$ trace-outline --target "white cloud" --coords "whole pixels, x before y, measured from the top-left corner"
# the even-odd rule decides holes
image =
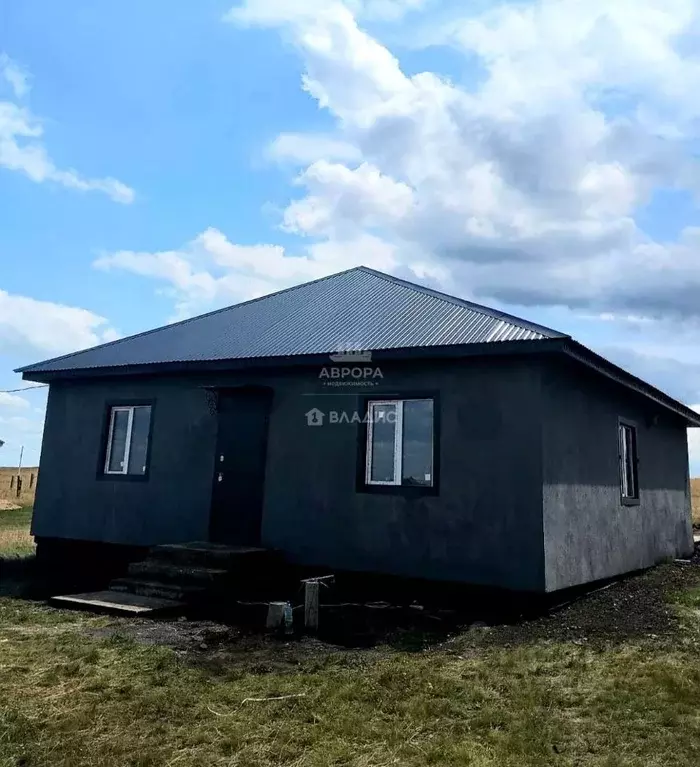
[[[305,186],[309,193],[307,197],[290,205],[285,212],[284,219],[285,229],[302,234],[333,237],[343,233],[349,226],[354,233],[400,221],[409,214],[413,205],[413,190],[408,186],[382,174],[377,168],[364,163],[353,171],[341,164],[335,164],[322,160],[311,165],[298,179],[299,184]]]
[[[16,98],[22,98],[27,95],[30,89],[28,72],[15,62],[5,53],[0,53],[0,76],[5,79],[12,89]]]
[[[541,0],[516,4],[506,3],[483,12],[460,6],[458,19],[425,36],[426,44],[449,45],[482,65],[484,78],[469,90],[428,72],[407,77],[395,56],[359,25],[367,4],[345,1],[247,0],[228,15],[230,21],[278,28],[296,47],[306,67],[302,87],[337,120],[332,139],[359,151],[362,159],[313,156],[298,180],[307,194],[289,205],[282,218],[287,229],[332,242],[370,232],[395,247],[398,260],[411,270],[417,259],[444,278],[446,289],[467,291],[477,298],[532,305],[561,305],[590,311],[654,317],[700,312],[700,275],[694,261],[695,233],[689,229],[678,242],[655,243],[640,228],[634,218],[656,188],[700,190],[698,166],[688,142],[698,136],[700,61],[694,55],[700,8],[694,0],[622,0],[613,4],[597,0]]]
[[[12,355],[31,362],[39,355],[54,356],[82,349],[115,339],[118,335],[105,318],[83,309],[11,294],[0,290],[0,353]]]
[[[44,430],[41,421],[21,416],[16,416],[6,417],[0,416],[0,423],[5,431],[11,430],[21,435],[39,435]]]
[[[310,164],[318,160],[335,160],[352,161],[361,159],[361,154],[359,150],[347,142],[322,134],[282,133],[268,147],[267,153],[270,158],[277,161],[291,161],[297,164]]]
[[[102,192],[116,202],[127,204],[134,200],[135,193],[130,187],[118,180],[110,177],[102,178],[89,178],[83,176],[73,169],[60,169],[55,165],[42,141],[43,126],[40,120],[26,107],[13,102],[0,100],[0,166],[9,170],[21,172],[36,183],[54,182],[67,188],[85,192],[92,191]],[[12,85],[17,98],[26,95],[28,89],[26,73],[19,69],[15,63],[6,57],[0,60],[0,71]]]
[[[331,248],[325,243],[312,244],[302,256],[287,255],[282,247],[271,245],[244,246],[232,243],[217,229],[209,228],[177,250],[154,252],[121,251],[104,254],[93,263],[96,268],[107,271],[117,269],[151,278],[163,284],[176,301],[176,315],[171,319],[180,319],[210,309],[246,300],[364,263],[391,270],[395,264],[392,248],[376,238],[364,235],[351,241],[334,243]]]
[[[25,398],[12,393],[0,392],[0,408],[14,408],[25,409],[30,407],[29,401]]]
[[[430,0],[352,0],[348,4],[358,16],[371,20],[396,21],[400,19],[405,15],[411,12],[423,10],[429,5]]]

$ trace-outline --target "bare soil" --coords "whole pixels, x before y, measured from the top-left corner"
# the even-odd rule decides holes
[[[453,615],[445,616],[444,611],[423,615],[411,625],[399,614],[400,621],[393,627],[383,624],[374,637],[374,643],[348,655],[360,666],[370,658],[407,650],[419,651],[434,650],[459,654],[479,646],[507,647],[534,644],[544,641],[569,642],[593,647],[614,645],[637,640],[663,645],[672,642],[681,629],[682,614],[677,605],[678,596],[700,588],[700,550],[699,546],[692,559],[665,564],[577,596],[573,601],[555,606],[529,619],[497,621],[490,615],[491,623],[464,616],[464,623]],[[275,637],[247,628],[208,621],[181,618],[173,620],[119,620],[93,631],[99,637],[121,636],[139,644],[168,646],[194,665],[210,667],[243,667],[252,673],[290,672],[353,645],[352,636],[327,638],[322,630],[318,637]],[[434,628],[425,632],[426,622]]]

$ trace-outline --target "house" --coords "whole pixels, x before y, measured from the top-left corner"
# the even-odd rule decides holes
[[[535,592],[552,591],[651,566],[662,559],[690,554],[692,545],[686,427],[700,425],[700,415],[557,331],[363,267],[359,267],[195,318],[22,368],[23,379],[51,384],[32,529],[41,553],[71,542],[90,542],[95,552],[191,541],[245,544],[279,550],[291,563],[471,583]]]

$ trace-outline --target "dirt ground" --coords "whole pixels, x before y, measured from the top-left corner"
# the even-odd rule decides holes
[[[374,646],[353,649],[347,656],[349,661],[360,666],[371,657],[408,649],[419,651],[433,650],[461,654],[480,646],[508,647],[550,641],[605,647],[635,640],[662,645],[673,643],[681,627],[682,616],[676,603],[679,595],[700,589],[700,550],[699,546],[691,560],[673,562],[607,585],[526,620],[507,622],[474,620],[461,624],[453,615],[441,622],[437,615],[424,616],[412,626],[404,620],[389,630],[384,626],[376,633]],[[213,669],[237,667],[256,673],[291,672],[310,665],[334,652],[343,652],[352,646],[351,635],[345,647],[335,636],[331,642],[320,631],[319,638],[305,637],[298,638],[274,637],[235,626],[209,621],[180,618],[172,620],[117,620],[92,632],[97,637],[124,637],[143,645],[162,645],[173,649],[187,661]],[[432,619],[436,627],[430,632],[425,632],[426,618]]]

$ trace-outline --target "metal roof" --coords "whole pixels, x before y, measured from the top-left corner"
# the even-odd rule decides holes
[[[256,359],[332,353],[350,349],[371,351],[568,338],[565,334],[365,267],[358,267],[346,271],[194,318],[88,349],[24,367],[16,371],[27,374],[82,370],[165,363]]]

